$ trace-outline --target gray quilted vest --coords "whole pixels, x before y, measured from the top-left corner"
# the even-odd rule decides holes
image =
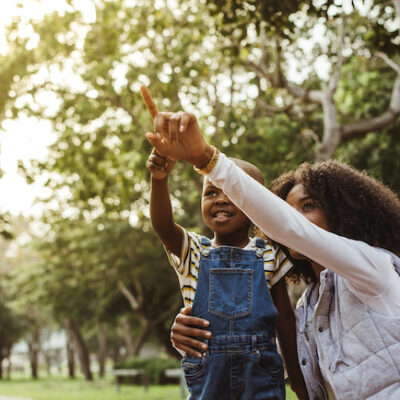
[[[400,400],[400,316],[389,316],[370,310],[349,290],[344,279],[330,271],[326,270],[321,273],[320,290],[321,295],[315,307],[314,316],[310,310],[309,302],[312,296],[318,295],[318,289],[315,284],[309,286],[299,301],[296,313],[298,357],[311,400],[326,400],[328,396],[322,383],[322,378],[318,363],[318,359],[329,372],[332,386],[338,400]],[[396,269],[400,276],[400,259],[390,252]],[[318,356],[316,342],[320,351]]]

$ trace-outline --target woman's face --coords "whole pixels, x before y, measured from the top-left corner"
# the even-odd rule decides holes
[[[304,186],[301,184],[296,184],[291,190],[288,195],[285,201],[306,217],[308,220],[321,228],[330,231],[325,213],[321,208],[318,203],[309,196],[305,190]],[[306,257],[297,252],[293,250],[289,249],[291,256],[296,259],[306,259]]]

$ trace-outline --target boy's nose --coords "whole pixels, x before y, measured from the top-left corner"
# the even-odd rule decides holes
[[[229,203],[229,199],[226,195],[222,194],[220,194],[220,195],[216,197],[215,202],[217,204],[227,204]]]

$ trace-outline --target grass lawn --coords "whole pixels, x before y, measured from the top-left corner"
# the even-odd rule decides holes
[[[91,383],[86,383],[81,379],[71,380],[66,378],[56,377],[41,378],[36,381],[24,378],[16,378],[9,381],[5,380],[0,380],[0,395],[9,396],[24,397],[36,400],[109,400],[127,399],[134,400],[182,400],[179,385],[154,386],[150,386],[146,393],[143,387],[125,384],[122,384],[118,393],[116,389],[111,379],[97,380]],[[287,400],[296,400],[297,398],[287,386]]]

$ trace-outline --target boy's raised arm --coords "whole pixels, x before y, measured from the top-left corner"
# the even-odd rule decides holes
[[[150,205],[150,216],[153,227],[158,236],[166,248],[176,256],[180,257],[184,238],[182,228],[174,222],[173,215],[168,186],[168,176],[176,161],[166,159],[165,157],[158,155],[153,148],[146,164],[147,169],[152,173],[151,182]]]
[[[180,256],[183,242],[183,232],[180,226],[174,223],[173,215],[168,186],[168,176],[175,164],[175,161],[162,156],[153,149],[146,163],[146,167],[151,173],[150,213],[151,222],[155,231],[166,248],[175,255]],[[158,109],[150,94],[144,85],[141,89],[141,93],[147,108],[153,120],[158,115]]]

